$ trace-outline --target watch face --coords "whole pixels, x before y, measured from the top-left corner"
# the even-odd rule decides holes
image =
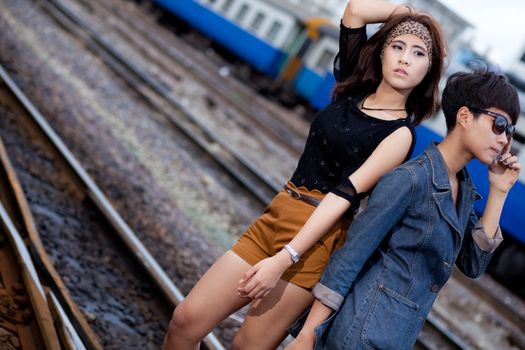
[[[300,259],[299,255],[291,246],[287,245],[286,244],[283,248],[290,254],[291,259],[293,263],[297,263]]]

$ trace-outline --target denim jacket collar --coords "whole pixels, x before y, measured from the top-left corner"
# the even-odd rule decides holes
[[[446,164],[440,152],[437,147],[437,142],[433,142],[424,150],[430,160],[432,172],[432,181],[437,190],[450,190],[451,188],[448,176]]]
[[[462,209],[457,213],[452,197],[450,182],[448,176],[446,164],[442,156],[437,147],[437,143],[433,143],[424,150],[430,161],[432,172],[432,182],[437,191],[433,194],[438,206],[440,213],[453,229],[462,236],[467,223],[469,212],[467,209],[471,207],[473,201],[481,197],[474,189],[470,177],[465,167],[458,173],[459,185],[458,207]]]

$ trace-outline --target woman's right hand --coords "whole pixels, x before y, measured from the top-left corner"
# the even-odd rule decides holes
[[[250,268],[239,282],[238,292],[241,297],[246,298],[257,299],[265,297],[276,285],[282,275],[292,263],[290,256],[286,251],[281,251],[272,257],[261,260],[260,262]]]

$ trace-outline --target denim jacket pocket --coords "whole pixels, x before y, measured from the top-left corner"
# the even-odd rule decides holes
[[[303,327],[305,323],[311,309],[312,308],[308,308],[297,320],[288,327],[288,333],[295,338],[296,338],[299,333]]]
[[[361,332],[361,343],[367,349],[380,349],[384,350],[391,349],[399,350],[404,349],[410,349],[414,337],[413,332],[414,324],[417,319],[419,305],[397,293],[380,284],[377,289]]]
[[[324,344],[326,341],[325,331],[335,316],[337,312],[333,312],[331,316],[316,327],[315,330],[316,341],[315,344],[317,345]],[[295,338],[297,337],[299,333],[302,329],[310,312],[311,308],[310,308],[304,312],[292,325],[288,327],[288,333]]]
[[[330,326],[333,320],[338,312],[336,311],[335,311],[324,321],[317,326],[314,331],[315,331],[315,338],[316,336],[315,344],[314,348],[319,348],[323,349],[326,348],[327,339],[328,337],[327,330]]]

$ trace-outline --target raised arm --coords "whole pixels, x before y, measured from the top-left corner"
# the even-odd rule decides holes
[[[361,50],[367,39],[365,24],[383,22],[393,13],[398,14],[409,13],[409,8],[402,5],[393,4],[389,2],[380,0],[352,0],[347,5],[341,21],[341,25],[339,41],[339,50],[334,61],[334,74],[336,81],[341,82],[350,77],[357,63]]]
[[[460,252],[457,261],[458,268],[466,275],[474,278],[479,276],[484,272],[489,261],[494,251],[503,239],[499,225],[500,216],[508,193],[519,177],[521,167],[516,156],[512,156],[509,152],[511,143],[509,142],[502,153],[501,160],[493,162],[489,167],[489,184],[490,182],[489,194],[482,218],[478,221],[475,212],[472,210],[464,241]]]
[[[384,22],[393,14],[409,13],[409,9],[408,6],[396,4],[381,0],[350,0],[345,9],[342,19],[343,25],[348,28],[358,28],[367,24]]]
[[[371,190],[383,175],[403,162],[409,151],[412,139],[411,131],[406,127],[401,127],[395,131],[381,142],[362,166],[351,175],[349,179],[359,194]],[[332,193],[328,193],[321,202],[301,229],[289,244],[301,255],[307,252],[342,216],[351,206],[350,201]],[[265,296],[275,285],[284,272],[293,263],[288,252],[281,251],[272,257],[263,260],[251,268],[244,276],[240,283],[238,291],[241,296],[251,298],[260,298]]]
[[[489,167],[489,179],[490,187],[489,194],[485,209],[481,221],[487,232],[489,238],[493,238],[499,226],[499,221],[503,206],[509,191],[518,179],[521,169],[521,167],[516,156],[511,155],[510,150],[512,140],[505,146],[500,159],[492,163]]]

